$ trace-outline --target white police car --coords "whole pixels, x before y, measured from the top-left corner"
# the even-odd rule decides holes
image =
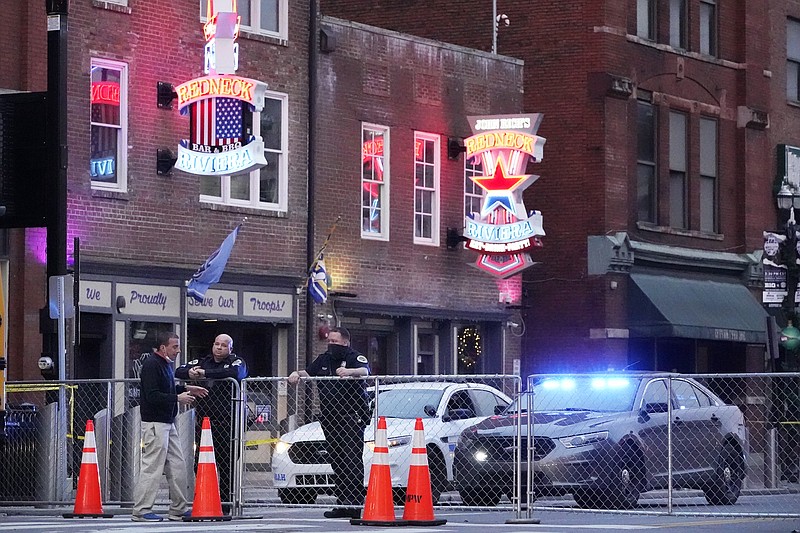
[[[453,478],[453,451],[459,435],[463,429],[503,410],[512,401],[506,394],[488,385],[474,383],[428,382],[416,382],[381,385],[378,400],[378,416],[386,416],[390,466],[395,498],[399,503],[404,499],[412,448],[411,444],[416,418],[422,418],[425,430],[425,437],[434,503],[442,492],[450,490]],[[314,503],[317,494],[333,492],[333,471],[327,460],[327,451],[323,433],[319,422],[313,422],[281,436],[275,447],[271,462],[274,484],[283,503]],[[365,429],[364,464],[364,485],[368,482],[374,444],[374,422]]]

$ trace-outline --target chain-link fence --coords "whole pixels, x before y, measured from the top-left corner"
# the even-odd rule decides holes
[[[611,375],[541,375],[529,377],[525,391],[505,414],[463,431],[455,453],[456,483],[464,504],[493,506],[503,497],[516,499],[518,513],[539,509],[596,509],[650,513],[800,516],[798,476],[798,396],[800,377],[795,374],[734,374],[692,375],[627,373]]]
[[[362,495],[369,476],[377,417],[386,416],[392,487],[397,504],[404,502],[415,418],[423,419],[434,500],[441,504],[515,510],[520,515],[540,509],[620,511],[646,513],[800,516],[800,374],[730,374],[694,375],[625,373],[614,375],[532,375],[523,388],[517,376],[404,376],[355,379],[307,378],[290,385],[285,377],[204,382],[213,392],[190,409],[182,409],[177,422],[189,468],[190,496],[193,490],[197,429],[203,416],[211,418],[222,500],[233,504],[235,513],[249,506],[297,504],[332,504],[346,486]],[[73,505],[86,421],[94,420],[103,503],[131,505],[141,451],[138,380],[80,381],[7,383],[7,434],[0,442],[0,500],[5,503]],[[169,500],[165,481],[156,500],[161,505]]]

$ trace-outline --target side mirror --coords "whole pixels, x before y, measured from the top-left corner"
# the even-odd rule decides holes
[[[424,412],[426,416],[431,417],[435,417],[437,412],[435,406],[431,405],[425,405],[423,409]]]

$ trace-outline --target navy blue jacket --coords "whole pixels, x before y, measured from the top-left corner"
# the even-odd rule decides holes
[[[143,362],[140,376],[141,384],[141,397],[140,401],[141,421],[146,422],[152,422],[173,423],[178,411],[177,395],[184,392],[184,386],[176,385],[172,363],[152,352]]]

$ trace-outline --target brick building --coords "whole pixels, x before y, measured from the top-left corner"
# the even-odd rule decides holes
[[[526,333],[522,348],[523,370],[632,368],[689,371],[760,371],[765,369],[766,315],[761,305],[763,231],[779,227],[774,184],[784,158],[775,156],[778,145],[797,146],[800,5],[792,1],[698,0],[663,2],[653,0],[546,2],[496,1],[498,16],[504,15],[496,33],[497,52],[525,60],[525,111],[545,114],[540,133],[547,138],[547,156],[536,172],[548,177],[526,192],[544,213],[548,233],[544,248],[536,253],[540,264],[523,272]],[[426,3],[389,3],[378,0],[321,0],[322,13],[489,52],[493,42],[493,2],[436,0]],[[789,170],[790,182],[799,183]]]
[[[231,176],[198,176],[174,168],[165,175],[170,163],[156,154],[177,151],[179,140],[190,138],[190,118],[179,113],[169,89],[204,75],[206,0],[71,0],[68,15],[67,133],[68,141],[67,252],[69,268],[75,268],[74,239],[79,239],[79,345],[67,354],[67,378],[133,378],[136,362],[161,330],[186,330],[183,359],[206,353],[216,333],[227,332],[235,339],[235,351],[247,360],[251,375],[283,375],[325,346],[318,328],[337,321],[353,329],[355,346],[371,356],[376,372],[421,373],[510,372],[519,356],[518,322],[519,281],[497,281],[468,266],[476,257],[456,242],[447,247],[447,230],[463,224],[468,167],[458,150],[449,157],[448,142],[470,135],[467,114],[516,113],[522,109],[522,61],[325,18],[319,58],[309,51],[309,2],[240,0],[239,60],[236,75],[268,83],[263,110],[243,126],[263,137],[267,168]],[[37,360],[42,353],[47,300],[46,229],[1,229],[0,265],[7,303],[9,379],[38,380]],[[0,92],[41,92],[47,90],[47,20],[45,2],[2,1],[6,15],[0,23],[4,53],[0,58]],[[373,235],[362,226],[363,136],[386,140],[385,230]],[[221,282],[211,287],[202,305],[184,297],[185,282],[245,217]],[[436,176],[429,233],[415,240],[415,147],[424,146]],[[308,307],[304,288],[308,263],[339,215],[341,219],[325,253],[335,289],[327,304]],[[473,185],[466,202],[478,202],[481,196]],[[318,68],[312,80],[309,66]]]
[[[182,317],[188,315],[188,342],[183,341],[184,358],[207,353],[216,334],[226,331],[235,339],[235,350],[247,360],[251,375],[285,375],[305,348],[297,339],[304,335],[302,288],[306,274],[309,2],[277,1],[269,13],[268,2],[239,0],[239,12],[242,17],[237,75],[268,83],[263,110],[243,126],[252,133],[259,126],[268,165],[264,170],[227,177],[194,175],[175,170],[166,175],[157,173],[157,149],[177,151],[179,140],[189,138],[190,118],[179,113],[174,100],[170,109],[159,106],[158,82],[176,86],[204,75],[204,44],[205,0],[71,0],[68,13],[67,121],[69,154],[67,215],[68,259],[73,264],[73,238],[80,238],[80,343],[66,373],[69,378],[132,378],[133,364],[142,352],[148,352],[158,330],[182,330]],[[37,361],[42,351],[39,310],[47,304],[45,229],[8,229],[7,268],[9,378],[39,379]],[[47,87],[47,17],[44,1],[3,1],[1,87],[8,91],[45,91]],[[222,280],[209,291],[202,305],[182,297],[184,283],[246,216]]]
[[[355,347],[369,356],[373,372],[384,374],[510,373],[518,356],[519,339],[508,325],[515,315],[497,295],[505,292],[511,305],[519,303],[520,279],[498,280],[472,267],[477,254],[447,239],[447,228],[459,228],[470,211],[476,188],[468,177],[474,170],[462,153],[449,151],[447,142],[471,135],[467,115],[517,114],[522,108],[522,61],[331,18],[322,18],[321,29],[324,36],[316,86],[319,109],[311,121],[316,137],[314,156],[319,163],[314,204],[316,249],[321,248],[329,228],[337,225],[323,256],[334,286],[328,305],[315,308],[321,325],[337,321],[350,329]]]

